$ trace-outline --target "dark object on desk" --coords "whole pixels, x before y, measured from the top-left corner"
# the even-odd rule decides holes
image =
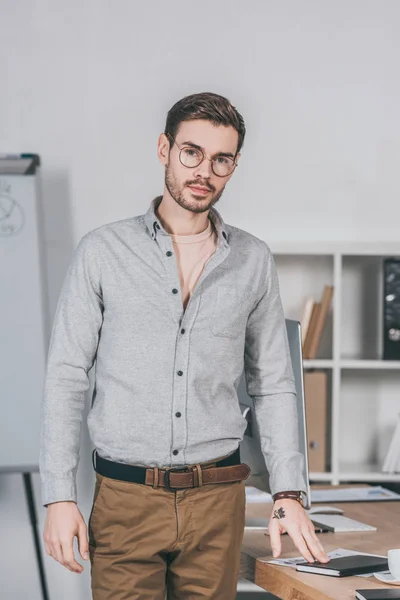
[[[400,600],[400,591],[395,589],[385,588],[387,589],[363,589],[355,590],[356,594],[356,598],[359,600]]]
[[[388,562],[386,558],[358,554],[332,559],[327,563],[321,563],[317,561],[313,563],[305,562],[298,563],[296,566],[297,571],[307,572],[325,575],[341,577],[369,573],[388,570]]]
[[[263,530],[267,529],[269,523],[269,519],[264,517],[247,517],[246,515],[245,526],[246,528],[250,528],[254,529]],[[326,533],[330,531],[328,528],[317,526],[315,526],[315,533]]]
[[[316,525],[314,530],[316,534],[317,533],[329,533],[330,531],[330,529],[323,527],[318,526]]]
[[[325,529],[318,527],[316,527],[314,531],[316,533],[330,533],[330,531],[329,529]],[[288,533],[286,532],[285,532],[281,535],[285,535]],[[268,531],[267,533],[266,531],[265,535],[269,535]]]
[[[316,527],[314,531],[316,532],[314,533],[330,533],[330,530],[328,529],[323,529],[319,527]],[[287,535],[287,532],[285,532],[281,535]],[[265,532],[265,535],[269,535],[269,533],[267,532]]]
[[[388,258],[383,261],[384,281],[383,304],[383,360],[400,360],[400,258]]]

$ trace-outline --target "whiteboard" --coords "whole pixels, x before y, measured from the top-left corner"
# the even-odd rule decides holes
[[[0,154],[0,471],[17,472],[39,471],[40,413],[46,363],[48,332],[46,325],[47,301],[47,288],[44,275],[44,247],[39,206],[38,157],[34,155],[24,155],[4,158]]]

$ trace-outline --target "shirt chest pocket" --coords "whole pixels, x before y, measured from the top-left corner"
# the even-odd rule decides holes
[[[210,318],[210,328],[213,335],[233,339],[244,334],[248,317],[253,301],[253,291],[246,286],[234,285],[221,285],[216,286],[213,296],[213,303]]]

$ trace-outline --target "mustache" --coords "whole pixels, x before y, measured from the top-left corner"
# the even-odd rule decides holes
[[[215,189],[208,184],[204,182],[196,181],[192,182],[187,182],[186,186],[198,186],[205,187],[211,191],[215,191],[213,190]]]

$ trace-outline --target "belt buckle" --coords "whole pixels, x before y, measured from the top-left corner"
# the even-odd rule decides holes
[[[187,489],[187,486],[183,487],[171,487],[170,480],[170,473],[173,472],[189,472],[194,469],[190,468],[192,467],[184,466],[186,467],[172,467],[165,470],[164,479],[165,488],[169,490],[169,491],[173,491],[183,489]]]

